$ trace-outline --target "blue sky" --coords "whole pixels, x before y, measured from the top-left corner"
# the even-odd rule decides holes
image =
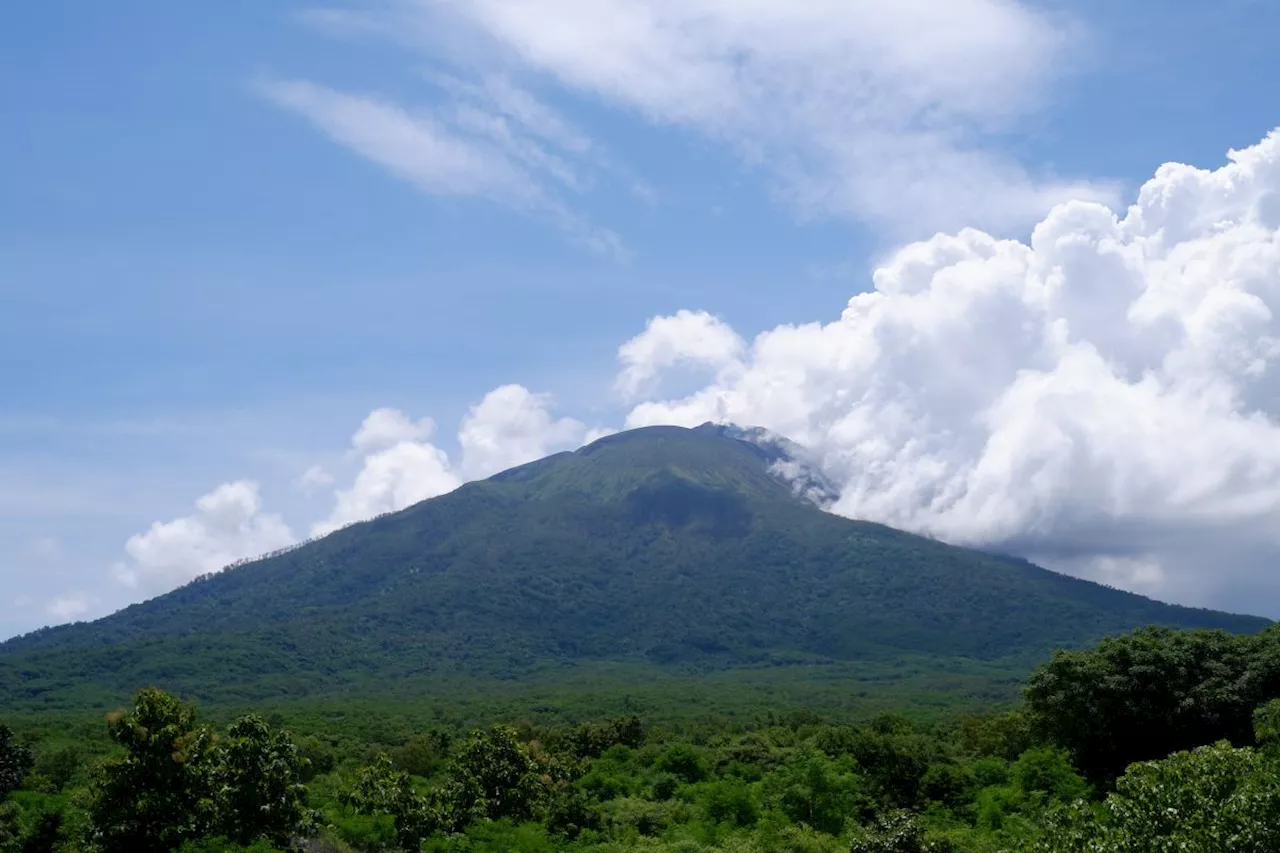
[[[6,165],[0,199],[0,463],[0,636],[105,613],[176,583],[170,570],[151,585],[122,583],[152,552],[124,547],[154,524],[192,516],[194,502],[223,483],[255,482],[262,509],[299,537],[331,514],[335,490],[350,489],[375,454],[408,442],[450,455],[453,479],[487,474],[486,464],[461,462],[457,426],[490,390],[513,383],[548,397],[522,403],[545,432],[521,445],[541,451],[631,423],[635,401],[618,392],[619,348],[655,318],[685,309],[710,311],[720,325],[678,332],[719,352],[725,327],[744,340],[785,323],[831,322],[902,244],[969,225],[1024,242],[1053,202],[1076,198],[1124,206],[1165,161],[1219,168],[1228,149],[1256,145],[1280,120],[1274,96],[1280,7],[1266,2],[905,3],[900,13],[815,0],[808,18],[757,3],[702,2],[711,25],[665,1],[589,4],[564,0],[323,4],[248,2],[91,4],[53,1],[15,5],[0,32],[0,157]],[[1095,553],[1089,566],[1139,566],[1117,582],[1192,603],[1239,604],[1204,582],[1150,587],[1149,554]],[[646,349],[669,397],[693,389],[720,355]],[[353,447],[355,430],[380,406],[404,413],[382,440]],[[241,535],[228,553],[290,537]],[[1253,610],[1280,616],[1280,597]]]

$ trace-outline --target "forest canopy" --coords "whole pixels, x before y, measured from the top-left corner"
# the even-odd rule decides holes
[[[202,721],[194,706],[156,688],[139,692],[131,705],[91,728],[32,725],[30,733],[0,726],[0,853],[135,853],[242,851],[605,851],[931,853],[1158,853],[1272,853],[1280,848],[1280,701],[1275,630],[1244,638],[1219,632],[1152,629],[1106,640],[1093,650],[1057,655],[1033,673],[1022,707],[924,722],[892,712],[857,721],[827,718],[804,710],[766,714],[751,723],[718,718],[654,721],[631,715],[550,727],[513,719],[465,729],[443,726],[407,730],[384,720],[334,713],[289,730],[275,713],[240,715],[221,725]]]

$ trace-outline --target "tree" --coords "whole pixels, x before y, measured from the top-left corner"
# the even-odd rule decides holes
[[[597,758],[614,745],[623,745],[633,748],[638,747],[643,740],[643,726],[638,716],[631,715],[625,717],[615,718],[599,723],[583,723],[570,732],[566,739],[566,745],[569,751],[578,758]]]
[[[709,821],[716,824],[729,823],[738,826],[749,826],[755,824],[759,816],[759,810],[751,787],[742,778],[728,777],[704,785],[697,798],[698,805]]]
[[[19,788],[34,762],[31,750],[18,742],[11,729],[0,723],[0,799],[6,797],[10,792]]]
[[[423,841],[443,824],[438,806],[415,791],[408,773],[394,769],[390,758],[384,753],[376,757],[374,764],[361,769],[353,786],[339,796],[340,802],[358,814],[390,816],[393,822],[398,845],[405,851],[418,851]]]
[[[149,688],[137,693],[131,712],[112,714],[108,719],[109,736],[126,750],[126,755],[106,764],[89,806],[92,846],[103,853],[169,853],[187,840],[204,836],[211,798],[210,771],[214,738],[212,731],[196,725],[194,708],[157,689]]]
[[[515,730],[508,726],[495,726],[486,731],[474,731],[450,764],[450,778],[444,794],[454,826],[460,828],[474,820],[508,818],[518,822],[531,819],[537,809],[544,801],[549,789],[542,778],[543,770],[519,741]]]
[[[655,762],[655,767],[658,771],[671,774],[688,783],[699,782],[708,776],[708,768],[703,757],[695,746],[686,742],[678,742],[667,747]]]
[[[767,802],[794,822],[801,823],[835,836],[841,832],[847,819],[853,815],[862,802],[860,779],[853,772],[847,758],[842,762],[833,761],[820,751],[805,747],[764,779],[764,790]]]
[[[444,763],[451,744],[451,739],[447,733],[433,731],[426,733],[413,735],[401,746],[391,752],[391,759],[395,768],[420,777],[431,777]]]
[[[822,747],[829,755],[847,755],[853,758],[859,770],[870,781],[869,792],[884,806],[890,808],[909,808],[918,805],[922,794],[921,786],[935,755],[934,746],[930,740],[913,728],[909,721],[893,715],[881,715],[866,727],[843,727],[822,740]]]
[[[1274,699],[1255,709],[1253,716],[1253,723],[1255,738],[1258,745],[1269,751],[1280,751],[1280,699]]]
[[[270,727],[259,716],[247,715],[229,727],[227,738],[218,744],[212,775],[214,832],[245,846],[261,838],[277,845],[283,845],[309,823],[311,814],[306,805],[307,791],[302,781],[306,762],[287,733]]]
[[[78,777],[85,764],[84,749],[78,744],[72,743],[41,751],[37,759],[34,770],[36,774],[45,778],[55,791],[60,791]]]
[[[1037,732],[1069,751],[1076,765],[1090,781],[1107,786],[1132,762],[1162,758],[1175,751],[1189,749],[1224,739],[1241,746],[1254,743],[1252,713],[1260,703],[1280,695],[1280,632],[1273,628],[1256,637],[1240,637],[1218,630],[1179,631],[1153,627],[1103,641],[1092,651],[1058,653],[1031,676],[1025,697]]]
[[[151,687],[138,693],[131,712],[113,714],[107,719],[110,737],[125,748],[125,755],[104,765],[89,805],[90,843],[101,853],[160,853],[175,850],[185,842],[221,835],[233,844],[250,845],[260,840],[281,845],[305,826],[310,816],[301,779],[305,763],[289,736],[251,715],[236,721],[220,741],[208,727],[197,725],[194,707]]]
[[[1082,801],[1054,816],[1036,849],[1040,853],[1250,853],[1274,853],[1280,849],[1280,778],[1273,760],[1249,748],[1235,749],[1226,741],[1173,755],[1165,760],[1135,764],[1118,780],[1115,791],[1095,810]]]
[[[924,831],[917,818],[908,811],[896,810],[878,818],[874,827],[859,834],[851,844],[851,853],[947,853],[954,848],[946,842],[931,842],[926,840]]]
[[[1089,787],[1071,765],[1066,754],[1062,750],[1046,747],[1026,750],[1012,766],[1013,782],[1023,795],[1030,796],[1038,795],[1043,799],[1062,802],[1070,802],[1088,795]]]

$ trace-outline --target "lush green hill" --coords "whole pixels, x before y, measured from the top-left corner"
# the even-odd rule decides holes
[[[1055,648],[1079,646],[1145,624],[1258,631],[1266,620],[1171,606],[1047,571],[1021,561],[956,548],[875,524],[853,521],[823,512],[769,473],[776,451],[711,425],[693,430],[659,426],[611,436],[573,453],[552,456],[269,558],[230,569],[96,622],[42,631],[0,645],[0,706],[72,703],[88,695],[121,696],[148,682],[218,701],[355,691],[366,694],[458,678],[517,679],[550,669],[608,664],[684,673],[797,664],[866,665],[909,659],[1003,662],[1028,669]]]

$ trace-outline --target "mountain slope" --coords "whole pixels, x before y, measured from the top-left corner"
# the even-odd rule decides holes
[[[92,687],[114,695],[151,681],[206,697],[255,697],[376,685],[394,679],[446,674],[518,677],[537,662],[640,661],[657,666],[715,668],[788,662],[882,659],[904,654],[1034,661],[1060,646],[1075,646],[1147,623],[1257,631],[1267,620],[1171,606],[1050,572],[1027,563],[952,547],[878,525],[827,515],[771,473],[778,449],[730,429],[707,426],[692,430],[660,426],[610,436],[574,453],[557,454],[264,560],[229,569],[94,623],[47,630],[0,645],[0,705],[53,699]]]

